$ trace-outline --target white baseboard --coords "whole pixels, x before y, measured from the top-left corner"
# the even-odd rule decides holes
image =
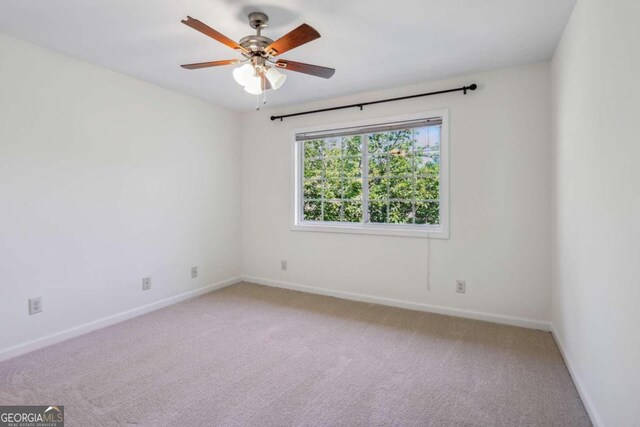
[[[600,427],[604,426],[592,400],[589,395],[580,377],[575,370],[575,366],[569,357],[562,340],[554,326],[551,322],[551,331],[569,372],[593,425],[596,427]]]
[[[177,303],[242,281],[240,277],[235,277],[170,297],[148,304],[129,310],[71,328],[11,347],[6,349],[0,350],[0,361],[21,355],[74,337],[142,315]]]
[[[273,280],[249,276],[243,276],[242,281],[254,283],[269,286],[340,298],[357,301],[366,302],[414,310],[479,320],[546,331],[550,331],[550,323],[543,321],[475,311],[459,309],[413,302],[395,299],[379,297],[356,293],[328,289]]]

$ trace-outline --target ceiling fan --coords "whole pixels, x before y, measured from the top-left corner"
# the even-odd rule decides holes
[[[197,69],[241,63],[245,64],[233,70],[233,77],[248,93],[259,96],[269,89],[277,90],[286,81],[286,75],[277,71],[280,69],[303,73],[327,79],[333,76],[335,70],[331,68],[281,59],[274,60],[275,57],[316,39],[321,36],[314,28],[304,23],[275,41],[261,34],[262,30],[268,26],[268,16],[261,12],[254,12],[249,14],[249,25],[256,30],[256,34],[244,37],[236,42],[196,19],[189,17],[181,22],[190,27],[243,54],[244,59],[231,59],[180,65],[186,69]],[[262,100],[266,104],[266,97]]]

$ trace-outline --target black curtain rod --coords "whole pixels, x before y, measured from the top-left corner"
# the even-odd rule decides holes
[[[277,116],[272,116],[269,118],[273,121],[278,119],[281,121],[285,118],[297,116],[317,113],[357,107],[362,110],[364,106],[402,100],[434,95],[455,92],[461,91],[466,95],[468,90],[473,91],[477,89],[477,85],[475,83],[470,85],[457,88],[413,95],[380,100],[347,105],[308,111]]]

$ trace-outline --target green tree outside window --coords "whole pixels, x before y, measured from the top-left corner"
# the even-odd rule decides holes
[[[308,221],[341,222],[360,223],[425,224],[438,225],[440,216],[439,191],[440,157],[440,125],[412,129],[303,141],[303,220]]]

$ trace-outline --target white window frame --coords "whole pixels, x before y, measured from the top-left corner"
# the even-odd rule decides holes
[[[338,123],[294,129],[292,133],[292,173],[291,210],[292,214],[291,229],[295,231],[328,232],[411,237],[449,239],[449,109],[442,109],[433,111],[395,116],[389,116],[349,122]],[[303,141],[296,141],[296,134],[344,128],[366,126],[405,121],[425,119],[441,117],[440,164],[439,190],[440,194],[440,223],[436,225],[366,223],[364,224],[329,222],[320,223],[302,220],[302,192],[300,175],[303,167],[301,154]]]

